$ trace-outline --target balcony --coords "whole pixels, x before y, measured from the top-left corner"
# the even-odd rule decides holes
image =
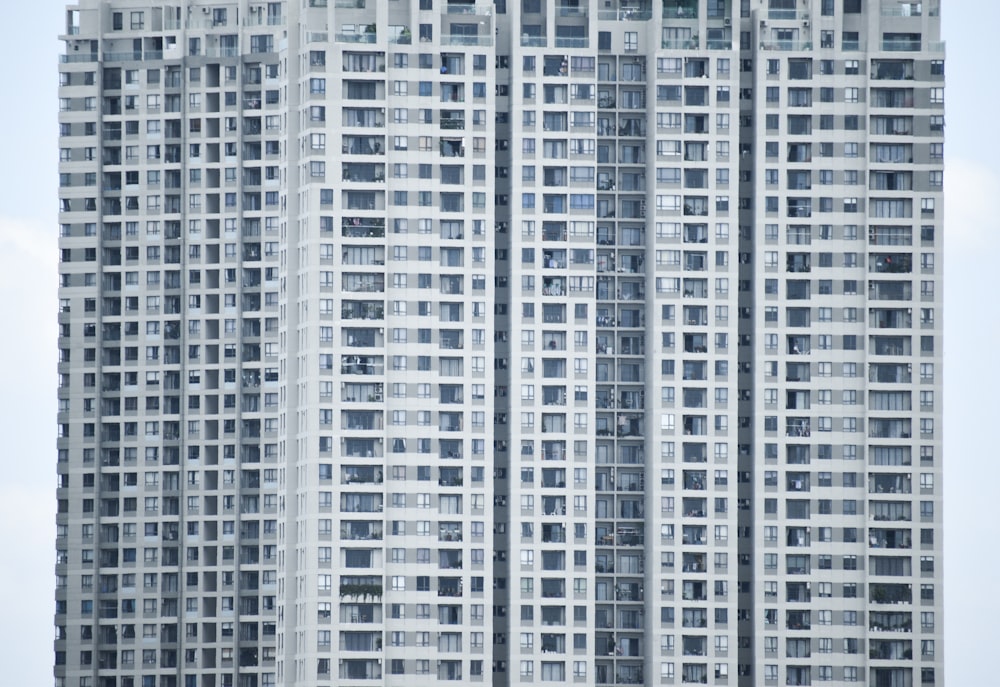
[[[361,493],[342,493],[340,500],[340,513],[381,513],[383,509],[383,500],[381,494]]]
[[[622,3],[622,6],[616,9],[603,9],[598,11],[598,19],[605,21],[646,21],[652,19],[652,11],[648,5],[644,4],[637,6],[625,6],[629,3]]]
[[[761,40],[760,47],[765,50],[782,51],[812,51],[812,41],[784,40]]]
[[[441,523],[439,526],[439,531],[438,540],[444,542],[459,542],[463,541],[463,536],[460,523]]]
[[[912,255],[903,253],[891,254],[876,254],[874,253],[869,255],[869,272],[884,273],[908,273],[912,272]]]
[[[905,109],[914,107],[914,96],[913,89],[909,88],[872,88],[870,101],[871,107],[886,108],[903,108]]]
[[[893,300],[910,301],[912,298],[912,284],[908,281],[873,281],[869,282],[868,292],[870,300]]]
[[[811,256],[807,253],[789,253],[786,258],[786,271],[792,273],[807,273],[811,272]]]
[[[874,355],[899,356],[909,356],[912,352],[912,346],[911,337],[907,336],[872,336],[870,339],[869,350]]]
[[[98,62],[98,55],[95,53],[74,53],[72,54],[68,54],[60,55],[60,62],[66,64],[71,63]]]
[[[912,534],[910,530],[906,529],[890,529],[872,528],[869,532],[869,539],[868,544],[870,548],[901,549],[912,549]]]
[[[342,236],[352,238],[381,238],[385,236],[385,232],[384,219],[379,218],[357,217],[345,217],[342,227]]]
[[[587,48],[589,44],[589,40],[586,36],[564,35],[557,35],[561,27],[556,26],[557,34],[555,38],[555,47],[570,48]]]
[[[811,342],[809,336],[787,336],[787,353],[791,355],[806,355],[810,353],[811,349]],[[804,327],[808,325],[800,325]]]
[[[912,522],[912,513],[911,504],[906,501],[902,502],[888,501],[873,501],[869,503],[873,522]]]
[[[453,139],[442,138],[439,144],[439,152],[442,157],[465,157],[465,150],[464,139],[459,138]]]
[[[869,586],[870,590],[869,597],[870,602],[874,604],[907,604],[912,603],[912,589],[910,584],[880,584],[874,583]]]
[[[383,141],[382,137],[366,136],[343,136],[342,152],[345,154],[356,155],[384,155],[384,150]]]
[[[908,612],[872,612],[869,616],[869,628],[874,631],[883,632],[912,632],[912,613]]]
[[[707,572],[706,558],[706,554],[683,553],[682,571],[686,573],[702,573]]]
[[[447,111],[449,114],[444,111],[442,111],[440,122],[440,128],[444,130],[464,130],[466,126],[466,122],[463,114],[459,111]]]
[[[804,19],[808,19],[809,15],[807,11],[800,14],[796,9],[784,9],[770,8],[767,12],[767,18],[770,20],[780,20],[785,21],[798,19],[800,15]]]
[[[341,471],[341,484],[383,484],[383,474],[381,468],[377,468],[372,466],[344,466]]]
[[[806,218],[811,217],[812,211],[812,206],[811,199],[799,199],[789,198],[787,204],[787,216],[794,218]]]
[[[870,477],[869,482],[868,492],[874,494],[910,494],[912,491],[912,481],[909,475],[903,474],[875,474]]]
[[[930,5],[927,9],[927,16],[939,16],[940,10],[938,0],[924,0],[923,2],[919,1],[900,2],[891,4],[887,3],[881,4],[881,16],[908,17],[918,17],[922,16],[924,3]]]
[[[449,476],[441,476],[438,481],[439,486],[448,487],[458,487],[463,485],[464,481],[461,475],[453,475]]]
[[[644,590],[642,585],[637,582],[622,582],[617,585],[615,593],[615,600],[619,601],[640,602],[644,600]],[[640,542],[634,545],[642,545]]]
[[[375,303],[351,301],[344,301],[342,308],[342,319],[380,320],[384,320],[384,306],[380,303]]]
[[[910,383],[912,380],[912,372],[909,364],[871,363],[869,369],[869,381],[877,383]]]
[[[383,586],[373,582],[371,583],[341,583],[339,587],[339,594],[340,598],[349,597],[366,601],[369,599],[381,599],[383,594]]]
[[[803,418],[788,418],[786,425],[786,430],[785,435],[791,437],[807,437],[811,436],[811,422],[810,418]]]
[[[492,7],[490,4],[478,5],[474,2],[470,2],[461,0],[449,0],[445,10],[447,14],[461,14],[465,15],[469,14],[487,16],[491,14]]]
[[[908,328],[912,327],[912,315],[909,309],[872,309],[869,315],[869,327],[881,329],[888,328]]]
[[[457,578],[439,578],[437,593],[438,597],[444,597],[457,598],[463,596],[462,585],[461,579]]]
[[[683,208],[683,214],[686,216],[708,216],[708,203],[707,198],[686,201]]]
[[[351,355],[353,356],[342,356],[341,367],[341,374],[350,375],[382,375],[384,372],[384,365],[381,357],[361,356]]]
[[[698,10],[699,0],[664,0],[663,5],[663,19],[697,19],[699,15]]]
[[[582,4],[577,0],[558,0],[555,7],[556,13],[561,17],[586,17],[588,13],[586,3]]]
[[[342,170],[342,181],[367,183],[384,181],[384,165],[380,164],[354,163],[343,163]]]
[[[643,672],[641,666],[619,666],[618,671],[614,671],[613,667],[610,665],[599,665],[595,666],[596,682],[598,684],[637,685],[644,684]]]
[[[384,117],[383,113],[371,108],[345,108],[343,111],[343,126],[348,127],[371,128],[380,128],[384,126]]]
[[[687,38],[679,38],[663,39],[661,45],[662,49],[687,50],[697,50],[700,46],[699,36],[696,33]]]
[[[380,680],[382,676],[381,660],[363,660],[341,659],[339,675],[342,681],[361,680]]]
[[[334,35],[335,42],[342,43],[356,43],[372,44],[376,42],[375,24],[372,24],[367,27],[365,33],[339,32]]]
[[[904,51],[909,52],[917,52],[921,51],[922,42],[919,38],[909,38],[883,39],[881,43],[881,50],[888,52]]]
[[[392,35],[389,40],[389,44],[395,44],[408,45],[412,44],[412,34],[409,27],[396,25],[397,26],[390,26],[389,28]]]
[[[566,543],[566,534],[565,529],[562,525],[542,524],[542,543]]]
[[[441,36],[442,45],[461,46],[491,46],[494,38],[490,35],[447,34]]]

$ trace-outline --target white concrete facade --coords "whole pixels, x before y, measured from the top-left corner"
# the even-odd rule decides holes
[[[938,3],[881,3],[856,0],[698,0],[492,3],[390,0],[254,2],[84,0],[68,9],[60,74],[61,299],[56,684],[62,687],[210,687],[470,683],[801,685],[826,683],[900,687],[941,684],[941,287],[944,72]]]

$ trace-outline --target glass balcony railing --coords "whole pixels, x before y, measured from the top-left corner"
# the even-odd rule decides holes
[[[622,21],[644,21],[652,19],[652,11],[648,9],[626,8],[621,9],[599,10],[598,15],[599,20]]]
[[[698,19],[698,0],[664,0],[663,9],[663,19],[670,19],[677,18],[684,19]]]
[[[887,39],[882,41],[881,45],[881,49],[888,52],[905,51],[911,51],[916,52],[921,50],[922,44],[920,40],[906,39],[895,39],[891,40]]]
[[[479,3],[460,0],[453,0],[447,3],[446,10],[446,14],[468,14],[488,16],[492,13],[492,3]]]
[[[781,40],[761,41],[760,46],[765,50],[788,51],[810,51],[813,49],[811,41]],[[845,46],[845,50],[849,49]]]
[[[772,8],[768,10],[767,18],[771,20],[794,20],[798,18],[798,12],[795,8],[789,9],[782,9]],[[803,13],[803,18],[807,18],[809,13]]]
[[[372,33],[335,33],[335,41],[342,43],[376,43],[376,35],[373,31]]]
[[[492,46],[492,36],[488,35],[475,35],[452,34],[442,36],[442,45],[467,46]]]
[[[66,54],[60,56],[60,62],[64,63],[95,62],[98,60],[97,54],[91,53],[76,53],[74,54]]]
[[[685,38],[663,39],[661,46],[664,49],[696,50],[699,49],[700,42],[697,36],[691,36],[693,37]]]

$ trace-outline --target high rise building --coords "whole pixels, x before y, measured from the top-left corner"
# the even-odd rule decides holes
[[[522,0],[516,7],[503,0],[81,0],[67,9],[60,77],[60,302],[56,687],[235,687],[565,683],[762,685],[863,684],[878,687],[941,685],[941,283],[944,73],[938,0]]]

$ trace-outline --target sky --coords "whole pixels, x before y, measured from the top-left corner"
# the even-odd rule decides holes
[[[0,658],[4,684],[26,687],[51,685],[54,572],[57,254],[57,59],[64,6],[61,0],[8,1],[0,27],[0,57],[6,65],[0,85],[7,98],[0,108],[0,132],[5,141],[0,166],[0,306],[5,335],[0,336],[0,543]],[[1000,365],[988,359],[988,347],[1000,341],[1000,305],[987,284],[1000,269],[1000,94],[992,68],[983,60],[1000,27],[1000,3],[995,0],[941,0],[947,51],[945,213],[945,445],[944,466],[946,683],[955,687],[983,687],[1000,684],[995,659],[1000,613],[1000,511],[991,508],[1000,490],[1000,454],[991,423],[1000,421]]]

